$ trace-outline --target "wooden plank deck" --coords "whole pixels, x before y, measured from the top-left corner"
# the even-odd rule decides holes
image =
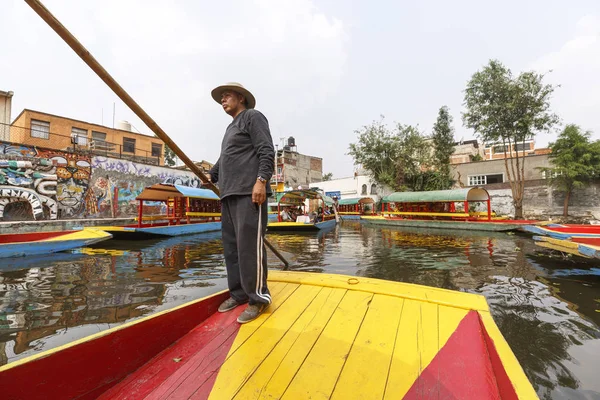
[[[240,326],[235,320],[244,307],[239,307],[232,312],[214,315],[103,395],[101,399],[388,399],[415,398],[473,398],[536,398],[527,381],[520,378],[521,370],[497,373],[498,365],[493,363],[494,346],[490,340],[498,340],[499,331],[492,329],[492,339],[487,340],[482,315],[489,317],[487,306],[479,301],[480,296],[458,293],[451,299],[448,291],[411,285],[409,293],[396,291],[404,284],[394,283],[390,286],[373,279],[359,285],[347,279],[343,282],[334,276],[309,274],[299,280],[288,279],[285,273],[278,273],[278,280],[270,283],[273,302],[266,313],[253,322]],[[493,374],[513,380],[496,382]],[[515,360],[509,357],[508,364],[514,366]]]

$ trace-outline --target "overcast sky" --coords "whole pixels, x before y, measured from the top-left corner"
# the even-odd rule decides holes
[[[347,154],[349,143],[355,141],[355,130],[384,115],[389,123],[417,124],[425,133],[430,131],[440,106],[448,105],[454,118],[456,140],[474,138],[473,132],[462,127],[460,116],[465,85],[471,75],[491,58],[498,58],[516,73],[532,69],[549,73],[547,82],[563,85],[555,93],[552,104],[564,123],[577,123],[600,139],[600,0],[541,0],[496,2],[435,0],[416,2],[399,1],[285,0],[204,1],[124,0],[44,0],[44,4],[77,37],[132,96],[193,159],[217,160],[222,135],[230,119],[210,97],[210,90],[222,82],[240,81],[256,95],[258,108],[269,118],[273,139],[294,135],[299,152],[324,158],[324,171],[339,177],[352,175],[353,161]],[[116,101],[116,120],[128,120],[143,133],[151,132],[22,0],[0,0],[0,90],[14,90],[13,119],[24,107],[92,122],[112,126],[112,107]],[[556,135],[539,136],[537,146],[543,146]]]

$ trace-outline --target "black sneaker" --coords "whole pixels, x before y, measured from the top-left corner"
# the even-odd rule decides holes
[[[218,312],[222,313],[227,312],[234,309],[235,308],[240,304],[232,298],[231,297],[229,298],[223,302],[221,304],[218,309]]]
[[[240,315],[237,319],[237,322],[241,324],[247,323],[254,320],[260,316],[267,308],[269,304],[257,304],[249,305]]]

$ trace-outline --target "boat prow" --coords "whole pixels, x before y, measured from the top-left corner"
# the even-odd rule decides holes
[[[4,234],[0,235],[0,258],[27,256],[40,255],[66,251],[94,244],[112,238],[111,234],[95,228],[85,228],[80,230],[68,231],[40,232],[13,234]]]
[[[536,393],[492,318],[484,296],[421,286],[359,277],[295,272],[270,272],[269,284],[273,302],[264,314],[254,321],[240,326],[235,320],[243,306],[227,313],[216,312],[218,306],[229,294],[223,292],[107,330],[64,346],[0,367],[0,384],[4,398],[16,399],[69,398],[89,399],[196,398],[226,399],[283,398],[297,399],[314,398],[370,398],[536,399]]]

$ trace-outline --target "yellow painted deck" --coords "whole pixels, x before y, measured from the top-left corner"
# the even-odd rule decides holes
[[[222,314],[216,313],[150,359],[146,363],[101,394],[99,399],[372,399],[537,399],[537,395],[493,320],[483,296],[416,285],[340,275],[270,271],[269,286],[273,301],[265,313],[254,321],[240,326],[235,319],[243,307]],[[141,331],[147,326],[169,330],[169,325],[161,328],[160,321],[169,319],[169,314],[193,317],[204,303],[225,298],[221,293],[111,329],[78,341],[74,346],[126,333],[130,330]],[[59,354],[73,346],[67,346],[18,362],[24,366]]]
[[[270,282],[274,302],[269,311],[257,320],[242,326],[222,366],[210,395],[210,399],[400,399],[406,395],[446,343],[470,310],[478,312],[498,350],[507,373],[520,399],[538,398],[519,364],[493,322],[484,296],[462,293],[409,284],[325,274],[304,274],[279,272],[271,273]],[[437,398],[433,392],[422,398]]]

